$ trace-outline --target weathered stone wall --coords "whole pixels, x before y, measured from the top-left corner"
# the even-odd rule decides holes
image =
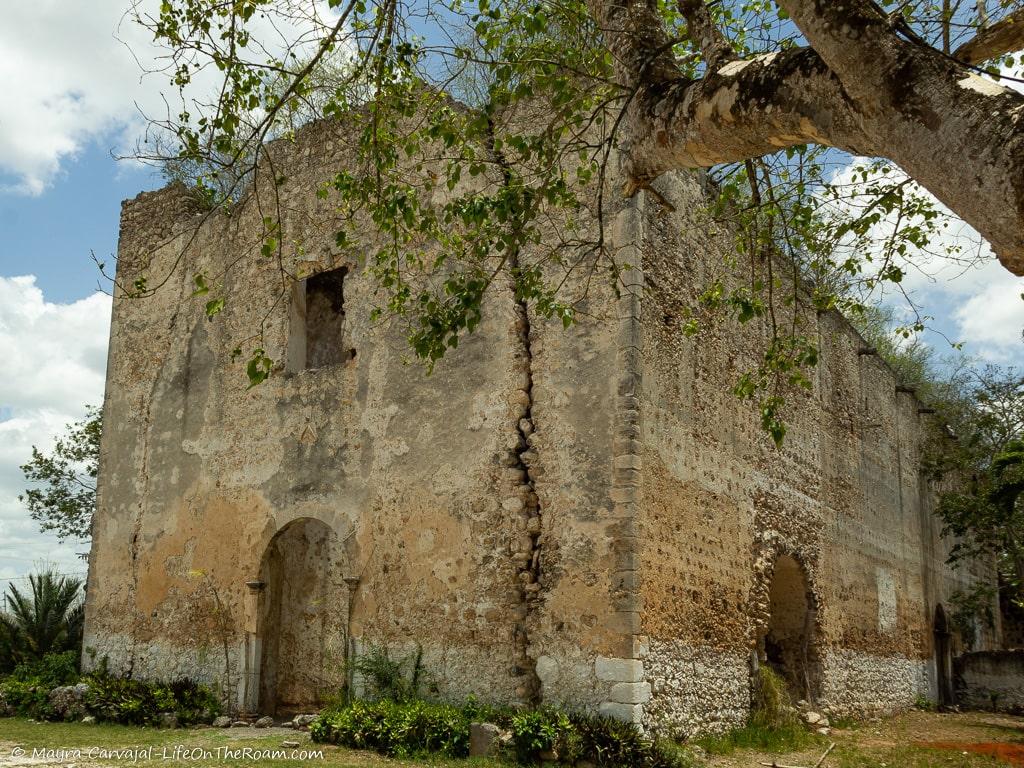
[[[316,661],[324,686],[340,685],[342,656],[350,638],[364,648],[380,643],[404,650],[421,643],[426,676],[441,695],[503,701],[529,699],[538,674],[545,698],[592,708],[604,699],[606,685],[593,673],[596,656],[616,654],[623,633],[609,607],[613,550],[610,449],[615,412],[615,331],[601,316],[615,307],[610,286],[595,290],[590,300],[595,322],[564,331],[527,316],[507,288],[499,286],[488,296],[484,323],[429,376],[412,363],[402,327],[374,327],[369,317],[374,287],[353,262],[344,282],[346,361],[305,371],[296,365],[294,287],[281,271],[313,273],[342,265],[334,244],[333,203],[314,194],[329,169],[346,162],[334,125],[320,123],[304,130],[296,142],[274,144],[276,172],[288,180],[276,191],[266,182],[231,216],[196,211],[180,187],[140,196],[123,207],[118,273],[123,286],[145,274],[150,286],[167,280],[151,298],[130,299],[119,289],[113,316],[100,483],[88,590],[86,664],[107,656],[112,670],[143,676],[189,676],[219,684],[239,708],[257,707],[260,653],[269,649],[261,633],[261,582],[268,545],[292,520],[320,520],[335,533],[328,598],[340,610],[324,640],[336,651]],[[272,211],[282,219],[280,257],[259,258],[261,218]],[[248,390],[244,358],[257,345],[276,363],[274,376]],[[220,293],[228,298],[225,310],[212,321],[204,318],[203,302]],[[216,286],[212,296],[190,299],[199,270]],[[357,579],[348,616],[346,577]],[[237,362],[229,354],[238,345],[246,354]]]
[[[338,124],[319,123],[272,147],[280,189],[263,180],[231,216],[199,212],[180,187],[143,195],[123,207],[118,276],[126,286],[142,275],[161,288],[148,299],[115,298],[87,611],[86,664],[107,656],[112,669],[141,676],[188,676],[216,683],[239,709],[263,708],[269,679],[288,677],[284,707],[342,685],[344,655],[384,644],[397,654],[421,653],[427,681],[442,696],[561,703],[684,734],[739,725],[749,712],[751,660],[770,624],[774,564],[784,554],[798,564],[805,595],[793,605],[785,642],[812,635],[808,659],[816,699],[836,713],[887,710],[935,692],[932,635],[933,608],[974,575],[950,572],[931,511],[937,488],[920,470],[925,415],[877,358],[857,353],[862,341],[839,316],[827,313],[815,321],[822,358],[812,392],[791,395],[786,445],[777,451],[761,430],[756,414],[730,392],[736,375],[755,360],[751,331],[718,317],[691,339],[679,327],[712,274],[723,273],[732,238],[705,219],[697,180],[678,174],[658,183],[673,212],[645,193],[606,212],[611,249],[624,266],[618,287],[591,278],[580,322],[568,330],[538,317],[501,284],[488,294],[482,326],[426,376],[410,357],[403,327],[370,323],[373,281],[334,248],[335,204],[314,194],[328,172],[347,163]],[[310,311],[326,329],[344,328],[342,355],[318,346],[313,357],[331,364],[308,369],[293,273],[314,274],[344,266],[344,317],[332,319],[323,303]],[[191,278],[201,270],[228,301],[222,314],[207,321]],[[273,377],[248,389],[243,360],[257,346],[276,362]],[[279,552],[294,520],[308,527],[316,556]],[[258,256],[263,215],[281,218],[280,253]],[[276,586],[286,571],[311,589]],[[801,613],[810,616],[810,633],[797,630]],[[267,658],[288,659],[268,672]]]
[[[811,392],[790,392],[786,418],[789,428],[783,448],[777,450],[760,428],[757,413],[730,392],[739,374],[756,364],[757,321],[741,328],[728,317],[703,317],[702,331],[690,339],[680,329],[689,311],[701,318],[698,295],[716,276],[735,281],[726,261],[733,240],[705,217],[697,178],[679,175],[662,178],[657,190],[677,209],[672,213],[650,195],[636,207],[645,284],[641,313],[643,364],[641,405],[643,458],[639,535],[641,546],[639,589],[647,651],[643,678],[651,684],[650,700],[634,707],[633,718],[683,734],[741,724],[749,710],[752,656],[767,628],[771,605],[769,590],[774,566],[781,554],[794,558],[805,570],[814,625],[809,657],[815,698],[834,714],[882,711],[910,705],[917,695],[936,697],[931,625],[934,608],[962,584],[992,576],[989,570],[954,572],[944,563],[947,550],[931,512],[939,489],[921,470],[927,415],[914,395],[898,392],[893,374],[877,357],[859,353],[866,344],[842,318],[831,312],[813,319],[821,356]]]
[[[957,658],[955,667],[958,703],[965,708],[991,710],[1018,713],[1024,711],[1024,651],[993,651],[968,653]]]

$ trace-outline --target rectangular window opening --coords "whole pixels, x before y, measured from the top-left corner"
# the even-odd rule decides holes
[[[325,367],[345,362],[355,357],[355,350],[346,348],[345,331],[344,281],[348,271],[348,266],[315,274],[298,284],[293,298],[292,319],[292,329],[289,353],[290,363],[289,368],[294,371]]]

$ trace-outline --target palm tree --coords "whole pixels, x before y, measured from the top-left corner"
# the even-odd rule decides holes
[[[82,599],[82,582],[74,578],[61,576],[52,571],[29,576],[30,593],[24,593],[12,584],[8,584],[8,591],[4,598],[4,610],[0,612],[0,669],[23,662],[37,660],[49,653],[59,653],[81,647],[84,614]]]

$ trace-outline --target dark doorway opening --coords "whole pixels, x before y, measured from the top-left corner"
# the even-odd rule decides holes
[[[955,695],[953,685],[952,660],[952,638],[947,616],[942,605],[938,604],[935,610],[933,626],[933,634],[939,705],[945,707],[953,706],[955,702]]]
[[[290,335],[287,353],[287,368],[291,372],[327,367],[354,359],[356,352],[346,337],[345,281],[349,273],[348,267],[343,267],[318,273],[296,283],[292,293],[290,324]]]
[[[264,585],[259,601],[257,635],[260,641],[259,686],[259,711],[265,714],[283,716],[316,710],[328,696],[338,694],[344,683],[344,661],[348,613],[348,593],[336,555],[336,537],[324,522],[309,518],[301,518],[288,524],[270,541],[262,561],[260,579]]]
[[[781,555],[775,560],[769,594],[769,621],[760,640],[760,653],[763,659],[785,682],[792,698],[815,701],[820,683],[820,666],[815,641],[816,607],[803,567],[796,559],[788,555]]]

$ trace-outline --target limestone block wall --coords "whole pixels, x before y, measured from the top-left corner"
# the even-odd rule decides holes
[[[641,489],[637,526],[641,549],[638,602],[641,606],[642,678],[650,684],[650,699],[637,704],[632,717],[650,727],[685,735],[740,725],[749,712],[751,669],[772,617],[771,578],[781,555],[797,560],[804,575],[809,622],[808,680],[816,702],[837,715],[887,711],[910,705],[918,695],[937,697],[932,641],[933,610],[959,587],[993,576],[986,564],[954,572],[944,563],[948,545],[940,539],[932,511],[940,485],[920,471],[929,415],[912,393],[898,392],[895,377],[880,360],[864,352],[860,336],[836,313],[815,318],[820,358],[812,391],[788,394],[788,435],[778,451],[760,429],[757,414],[730,392],[738,374],[756,363],[756,321],[742,328],[725,318],[706,317],[699,334],[689,339],[680,329],[689,312],[701,315],[697,294],[715,277],[735,281],[727,260],[732,240],[705,217],[697,178],[678,175],[659,180],[658,192],[676,208],[673,213],[650,196],[637,206],[645,290],[640,313],[643,359],[640,405],[642,454]]]
[[[258,178],[257,191],[229,215],[199,211],[180,187],[140,196],[123,207],[118,274],[123,287],[143,276],[160,290],[144,299],[115,296],[86,623],[86,665],[105,657],[114,671],[152,677],[188,676],[216,684],[237,709],[260,709],[270,678],[292,676],[297,665],[266,666],[274,655],[303,653],[315,671],[288,689],[293,700],[343,685],[345,656],[383,646],[397,655],[419,655],[434,693],[443,697],[562,703],[683,735],[741,724],[749,711],[751,666],[771,635],[791,658],[803,637],[812,637],[804,676],[819,702],[837,713],[887,710],[937,690],[931,631],[936,606],[969,581],[991,577],[985,566],[953,573],[931,512],[939,485],[919,471],[928,416],[876,358],[859,354],[861,339],[840,317],[826,313],[815,320],[822,360],[811,392],[791,395],[787,444],[777,451],[762,432],[756,414],[730,393],[737,374],[754,362],[753,330],[718,318],[690,339],[679,328],[712,275],[730,276],[731,237],[705,218],[696,178],[670,175],[658,184],[672,211],[651,195],[611,203],[605,217],[610,249],[624,266],[617,287],[588,277],[581,321],[568,330],[538,316],[500,283],[487,296],[483,324],[427,376],[413,364],[402,325],[370,322],[375,290],[361,263],[334,247],[337,210],[315,192],[331,168],[347,163],[343,126],[321,122],[272,147],[282,186]],[[783,555],[796,563],[811,624],[773,630],[773,572]],[[340,270],[345,312],[335,317],[288,276]],[[316,587],[317,600],[288,600],[293,619],[268,598],[285,572]],[[280,251],[270,259],[258,255],[265,206],[281,219]],[[196,273],[203,273],[228,303],[212,321],[194,294]],[[275,362],[274,375],[247,389],[245,357],[258,346]],[[291,557],[279,548],[298,524],[319,542],[316,557]],[[311,322],[343,335],[341,354],[304,343]],[[268,626],[299,622],[321,638],[315,645]]]
[[[1024,651],[992,651],[968,653],[958,658],[955,666],[958,704],[966,708],[1019,713],[1024,711]]]

